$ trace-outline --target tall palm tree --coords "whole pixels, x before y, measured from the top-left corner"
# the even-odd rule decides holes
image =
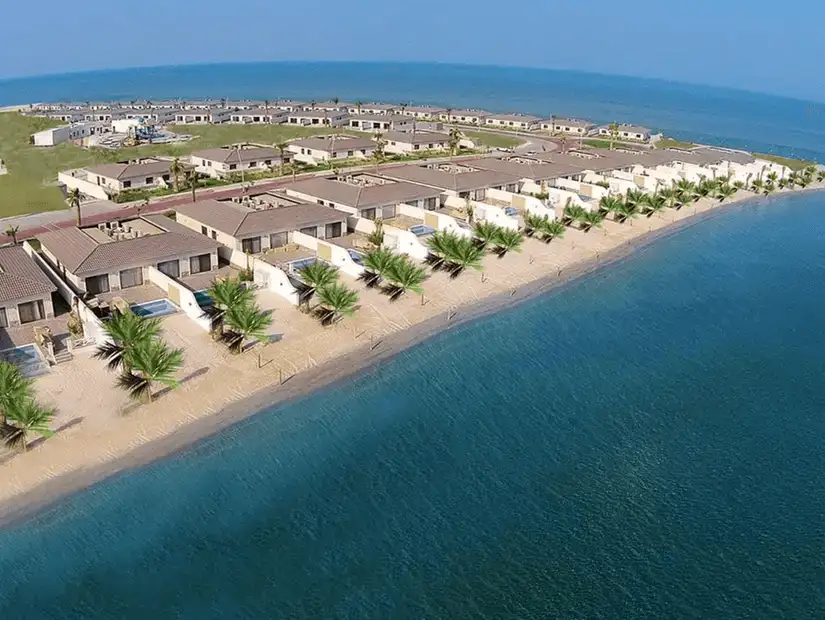
[[[610,142],[609,149],[612,150],[614,149],[614,143],[618,136],[619,130],[618,125],[615,121],[610,123],[608,127],[610,138]]]
[[[186,175],[186,180],[187,186],[191,189],[192,197],[192,203],[196,202],[196,191],[198,187],[198,182],[199,174],[194,170],[189,170]]]
[[[451,278],[456,278],[465,270],[469,268],[480,270],[482,269],[482,259],[484,255],[484,249],[479,247],[469,237],[454,237],[450,242],[447,249],[447,254],[445,258],[447,262],[447,270]]]
[[[155,338],[136,348],[132,353],[132,367],[130,371],[123,374],[118,378],[118,385],[129,392],[130,397],[138,400],[144,399],[150,402],[153,400],[152,388],[154,383],[160,383],[174,389],[179,385],[175,375],[183,365],[183,349],[172,349],[163,340]]]
[[[213,334],[222,332],[226,314],[230,309],[254,302],[254,294],[253,290],[244,286],[239,278],[215,279],[206,291],[213,304],[203,310],[204,316],[210,319]]]
[[[94,354],[95,358],[107,361],[107,368],[112,371],[120,369],[127,373],[133,365],[133,359],[135,351],[160,335],[161,327],[160,319],[142,317],[130,311],[114,313],[110,319],[103,324],[104,329],[111,341],[100,344]]]
[[[284,142],[280,142],[275,145],[279,152],[280,158],[280,173],[279,171],[280,176],[284,176],[285,167],[284,156],[286,151],[288,147],[288,143]]]
[[[181,163],[178,157],[175,157],[172,162],[169,170],[172,175],[173,179],[173,187],[175,192],[179,192],[180,180],[184,172],[184,167]]]
[[[47,438],[53,436],[54,432],[50,427],[54,414],[54,410],[40,406],[31,396],[15,403],[5,414],[5,420],[0,431],[3,440],[6,446],[13,449],[27,450],[29,437],[33,432]]]
[[[412,291],[419,294],[423,294],[423,289],[421,285],[427,277],[425,269],[418,265],[413,263],[405,257],[401,257],[392,264],[385,278],[390,282],[385,286],[384,291],[389,297],[390,301],[395,301],[401,297],[406,291]]]
[[[19,226],[13,226],[9,225],[5,231],[6,235],[12,238],[13,245],[17,245],[18,243],[17,235],[19,231]]]
[[[374,137],[376,144],[374,149],[373,156],[375,161],[375,165],[376,173],[379,169],[380,163],[384,160],[385,154],[385,149],[386,141],[382,133],[376,133]]]
[[[451,158],[458,153],[460,145],[461,136],[461,132],[455,123],[450,130],[448,138],[448,146],[450,153]]]
[[[229,330],[224,336],[231,352],[237,354],[242,353],[245,340],[254,339],[261,341],[268,340],[267,328],[272,324],[272,317],[270,312],[264,311],[254,302],[247,302],[242,304],[232,306],[227,310],[224,321]]]
[[[357,114],[360,115],[362,106],[364,104],[360,101],[356,101],[355,105],[356,111]]]
[[[82,194],[78,188],[72,188],[67,195],[67,200],[70,207],[76,209],[76,226],[80,227],[82,224],[81,205]]]
[[[499,258],[503,258],[509,251],[520,253],[522,244],[525,236],[520,232],[516,230],[501,227],[494,241],[495,246],[493,251]]]
[[[360,275],[358,279],[364,282],[368,288],[373,288],[379,285],[382,280],[386,278],[395,264],[401,261],[401,256],[395,253],[390,248],[379,248],[366,254],[363,260],[365,271]]]
[[[484,221],[483,222],[479,222],[474,225],[472,231],[476,242],[481,248],[486,249],[490,245],[494,243],[501,231],[501,227],[493,223]]]
[[[328,326],[338,322],[344,316],[352,316],[355,312],[359,297],[357,293],[340,283],[335,282],[320,289],[317,292],[318,299],[321,307],[318,312],[322,325]]]
[[[299,304],[304,306],[308,309],[310,301],[315,293],[321,289],[330,286],[338,280],[339,276],[338,270],[326,263],[318,261],[298,271],[298,275],[302,281],[302,286],[299,287]]]

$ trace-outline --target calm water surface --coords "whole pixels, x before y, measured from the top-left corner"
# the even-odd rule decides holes
[[[5,618],[222,618],[761,619],[822,619],[825,606],[825,332],[825,195],[808,195],[763,202],[706,221],[566,290],[438,336],[366,375],[258,416],[178,456],[93,488],[26,524],[0,533],[0,615]]]

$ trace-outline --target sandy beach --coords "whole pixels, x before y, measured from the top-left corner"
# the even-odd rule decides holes
[[[271,296],[261,300],[264,306],[275,307],[273,327],[282,339],[239,356],[230,356],[203,331],[171,331],[167,336],[172,345],[185,346],[188,354],[180,388],[164,394],[151,404],[136,405],[114,386],[115,377],[87,352],[79,352],[72,364],[61,365],[35,383],[40,401],[58,408],[56,436],[0,463],[0,524],[23,519],[63,497],[103,479],[174,453],[271,405],[304,395],[381,363],[438,332],[512,306],[611,265],[656,240],[736,206],[740,208],[771,200],[741,190],[733,201],[702,200],[678,211],[670,210],[650,218],[640,217],[622,225],[606,220],[603,227],[586,233],[568,229],[564,237],[547,244],[527,238],[520,253],[485,257],[483,273],[470,271],[453,280],[438,272],[424,283],[425,297],[407,296],[392,305],[386,297],[350,279],[345,282],[361,294],[359,313],[333,327],[323,329],[315,320]],[[804,190],[779,191],[774,195],[824,189],[820,182]]]

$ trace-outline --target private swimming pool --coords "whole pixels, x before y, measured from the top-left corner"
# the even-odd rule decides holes
[[[136,314],[143,317],[150,318],[163,316],[175,313],[179,310],[169,299],[159,299],[153,301],[135,304],[130,305],[130,309]]]
[[[300,270],[305,268],[313,264],[317,261],[317,257],[311,257],[303,259],[297,260],[288,263],[292,273],[296,273]]]
[[[213,304],[212,298],[207,293],[206,289],[202,289],[200,290],[194,291],[194,295],[200,307],[203,308],[211,307]]]
[[[21,373],[28,377],[35,377],[47,373],[49,369],[48,363],[42,357],[34,344],[31,344],[23,346],[0,351],[0,359],[15,365],[20,369]]]
[[[408,230],[413,233],[417,236],[423,236],[432,234],[436,232],[434,228],[424,225],[413,225]]]

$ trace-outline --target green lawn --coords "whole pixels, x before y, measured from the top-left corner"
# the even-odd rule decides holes
[[[608,149],[612,146],[609,140],[595,139],[584,139],[582,142],[584,146],[588,146],[594,148]],[[615,141],[614,146],[618,145],[619,143]]]
[[[753,153],[754,157],[775,162],[788,167],[795,171],[802,170],[810,165],[815,165],[814,162],[804,160],[789,158],[771,154]]]
[[[310,129],[283,125],[262,126],[258,125],[208,125],[170,127],[173,131],[193,135],[193,140],[174,145],[145,145],[134,148],[114,150],[98,148],[86,150],[67,143],[54,147],[34,147],[29,144],[29,136],[38,131],[62,124],[48,119],[22,116],[17,113],[1,113],[0,118],[0,158],[5,161],[9,173],[0,177],[0,217],[67,208],[57,185],[57,172],[95,164],[121,161],[143,156],[159,155],[182,156],[196,150],[240,142],[253,142],[273,144],[294,138],[329,132],[329,128]]]
[[[468,130],[461,128],[461,133],[469,139],[473,140],[476,144],[486,146],[492,148],[513,148],[520,145],[526,141],[522,138],[506,136],[499,134]]]
[[[664,138],[655,143],[655,147],[661,149],[671,148],[684,149],[690,149],[696,146],[694,143],[683,141],[678,140],[671,138]]]

